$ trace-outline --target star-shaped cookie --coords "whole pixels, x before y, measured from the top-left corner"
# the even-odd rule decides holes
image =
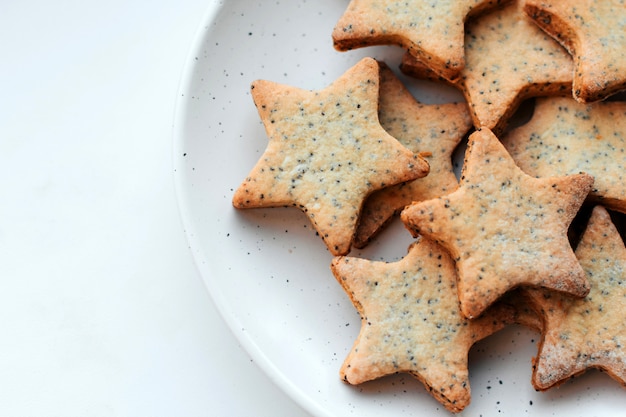
[[[408,150],[382,128],[378,120],[379,72],[378,62],[371,58],[364,58],[329,86],[319,91],[310,91],[263,80],[252,83],[252,95],[270,142],[253,169],[233,195],[233,205],[238,208],[294,206],[305,212],[333,255],[341,255],[349,252],[364,198],[376,189],[421,177],[428,173],[428,164],[424,159]]]
[[[391,69],[385,65],[381,65],[381,81],[379,119],[384,129],[413,152],[422,154],[429,163],[430,167],[429,174],[425,177],[375,191],[366,199],[355,237],[354,246],[363,248],[388,221],[404,207],[414,201],[426,200],[446,194],[455,190],[459,183],[454,173],[452,163],[452,153],[471,127],[472,123],[466,103],[453,103],[429,105],[418,102]]]
[[[573,60],[563,47],[534,24],[532,20],[524,13],[521,0],[512,2],[501,8],[489,11],[467,22],[465,36],[465,50],[466,64],[453,86],[462,91],[469,105],[476,128],[487,128],[498,134],[504,130],[510,118],[524,100],[530,97],[554,95],[572,95]],[[408,74],[429,76],[415,58],[406,53],[402,65],[403,70]]]
[[[470,134],[459,188],[446,196],[410,205],[400,215],[407,228],[415,235],[422,234],[439,242],[451,253],[459,272],[459,297],[463,314],[469,318],[476,317],[508,290],[523,285],[547,287],[582,297],[588,293],[589,285],[569,243],[566,231],[592,187],[593,177],[583,173],[563,177],[535,178],[526,174],[518,167],[494,134],[485,128]]]
[[[532,117],[527,123],[502,135],[502,142],[518,165],[528,174],[538,177],[566,175],[583,171],[594,176],[594,186],[588,198],[611,209],[626,213],[626,174],[624,170],[626,166],[626,102],[607,101],[584,104],[576,101],[571,97],[537,98]]]
[[[434,242],[422,237],[410,246],[408,253],[401,261],[389,263],[352,257],[336,257],[332,262],[331,269],[361,315],[361,330],[340,371],[341,378],[351,384],[358,384],[395,373],[410,373],[425,385],[430,393],[450,411],[459,412],[470,403],[470,388],[468,376],[468,352],[473,344],[514,321],[515,311],[508,305],[496,305],[481,317],[471,321],[464,318],[460,312],[456,292],[456,275],[454,263],[446,251]]]
[[[563,45],[574,58],[573,87],[573,95],[576,100],[583,102],[598,101],[626,88],[626,9],[622,2],[603,0],[526,0],[525,10],[539,26]]]
[[[532,383],[537,390],[545,390],[592,368],[602,369],[621,384],[626,386],[626,296],[626,248],[607,211],[601,206],[595,206],[588,225],[577,247],[576,254],[591,284],[591,289],[587,297],[580,299],[540,289],[526,290],[531,304],[543,319],[544,326],[537,356],[534,360]]]
[[[342,51],[373,45],[390,44],[400,45],[447,79],[455,79],[464,65],[463,37],[464,23],[468,17],[500,4],[501,0],[450,0],[433,2],[426,0],[410,0],[406,1],[388,0],[352,0],[334,28],[332,35],[335,48]]]

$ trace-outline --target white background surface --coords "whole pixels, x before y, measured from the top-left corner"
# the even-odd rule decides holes
[[[196,270],[179,220],[172,175],[172,121],[179,82],[188,51],[209,2],[196,0],[57,1],[4,1],[0,8],[0,265],[0,416],[308,416],[271,383],[242,350],[218,314]]]

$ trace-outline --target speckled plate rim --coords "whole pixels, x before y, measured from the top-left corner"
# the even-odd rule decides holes
[[[183,184],[185,177],[177,167],[179,163],[177,156],[183,152],[180,146],[183,142],[185,117],[188,103],[184,98],[184,92],[189,91],[193,82],[194,57],[198,56],[205,41],[205,34],[207,30],[217,17],[226,2],[214,0],[208,5],[188,52],[179,83],[173,126],[173,158],[175,187],[180,217],[185,230],[189,230],[190,224],[188,213],[184,206],[182,194]],[[221,292],[204,280],[206,288],[215,304],[219,313],[233,334],[247,353],[251,356],[255,363],[268,377],[271,381],[308,412],[319,417],[332,417],[322,407],[293,384],[267,357],[248,333],[234,331],[238,323],[234,316],[228,313],[227,302]],[[198,259],[200,251],[192,251],[196,266],[200,275],[208,273],[202,269],[202,260]],[[200,245],[190,233],[185,233],[191,248]]]

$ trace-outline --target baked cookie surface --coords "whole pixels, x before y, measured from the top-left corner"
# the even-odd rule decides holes
[[[394,0],[352,0],[334,28],[332,35],[335,48],[342,51],[373,45],[390,44],[400,45],[447,79],[455,79],[465,64],[464,57],[463,40],[464,23],[468,16],[473,15],[500,4],[502,0],[445,0],[441,1],[417,0],[400,1]]]
[[[544,32],[524,13],[522,0],[518,0],[496,9],[488,11],[466,23],[465,40],[465,54],[466,64],[460,73],[460,77],[450,84],[463,92],[470,108],[475,128],[487,128],[498,134],[504,130],[510,118],[524,100],[530,97],[557,95],[572,96],[573,60],[566,50],[557,42]],[[402,69],[406,74],[433,79],[433,74],[423,63],[406,53],[402,63]]]
[[[527,290],[532,305],[545,322],[537,356],[534,360],[532,383],[537,390],[545,390],[585,371],[591,368],[600,368],[620,383],[626,386],[626,322],[624,315],[626,308],[626,248],[607,211],[601,206],[595,206],[586,230],[576,249],[576,254],[591,284],[591,290],[585,298],[576,298],[553,292],[537,289]]]
[[[407,255],[399,261],[391,263],[352,257],[337,257],[332,262],[331,269],[361,315],[361,330],[340,371],[341,378],[352,385],[400,372],[412,374],[426,386],[430,394],[452,412],[459,412],[469,404],[471,396],[468,374],[468,351],[473,344],[514,321],[514,309],[504,305],[496,305],[483,316],[471,321],[464,318],[460,311],[456,293],[456,274],[454,263],[445,250],[435,243],[422,237],[411,245]]]
[[[622,1],[604,0],[526,0],[525,10],[541,28],[561,43],[573,56],[575,65],[573,77],[573,95],[576,100],[583,102],[598,101],[626,88],[626,9]]]
[[[377,190],[368,197],[364,204],[354,243],[356,247],[364,247],[388,221],[403,208],[412,202],[430,199],[452,192],[458,187],[458,181],[453,171],[452,156],[455,149],[470,129],[472,125],[466,103],[426,104],[418,102],[404,85],[386,65],[382,65],[379,116],[382,127],[411,151],[421,154],[429,162],[430,170],[427,176],[411,181]]]
[[[371,58],[364,58],[329,86],[319,91],[309,91],[262,80],[252,83],[252,95],[269,139],[266,149],[248,176],[234,193],[233,204],[236,208],[295,206],[305,212],[332,254],[339,255],[349,253],[364,198],[376,189],[421,177],[428,173],[428,163],[421,157],[408,150],[382,128],[377,115],[378,109],[380,71],[378,62]]]
[[[593,177],[584,173],[561,177],[535,178],[526,174],[518,167],[494,134],[484,128],[470,136],[459,188],[446,196],[410,205],[401,214],[401,218],[413,235],[422,234],[440,243],[451,253],[459,272],[459,298],[463,314],[468,318],[477,317],[490,305],[509,290],[522,285],[541,286],[569,293],[581,297],[588,293],[589,285],[570,245],[567,235],[568,228],[592,186]]]
[[[584,104],[576,101],[572,97],[537,98],[532,117],[527,123],[503,135],[502,142],[518,165],[528,174],[538,177],[560,176],[584,172],[594,176],[594,185],[589,195],[590,199],[609,208],[626,213],[626,174],[624,170],[626,166],[626,102],[607,101]]]

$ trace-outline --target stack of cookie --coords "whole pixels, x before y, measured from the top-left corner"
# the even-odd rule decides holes
[[[332,255],[331,270],[362,316],[361,332],[339,373],[346,382],[356,384],[397,372],[413,374],[450,412],[461,412],[470,402],[468,351],[474,343],[509,324],[520,323],[542,332],[537,357],[533,359],[532,385],[543,391],[593,367],[602,369],[626,386],[626,319],[620,315],[626,305],[626,248],[613,220],[626,211],[626,184],[622,177],[626,160],[626,103],[614,99],[626,86],[626,7],[609,2],[578,1],[408,1],[352,0],[332,33],[335,48],[342,50],[381,44],[399,45],[407,51],[399,67],[406,74],[452,85],[462,92],[467,102],[433,105],[419,103],[385,63],[366,57],[328,87],[315,92],[265,81],[254,81],[251,92],[269,139],[268,147],[234,195],[233,204],[238,208],[293,206],[305,212]],[[388,222],[399,217],[415,240],[402,260],[388,263],[348,256],[352,247],[365,247]],[[460,177],[455,176],[451,160],[454,149],[468,138]],[[510,123],[522,103],[534,105],[532,116],[520,126]]]

